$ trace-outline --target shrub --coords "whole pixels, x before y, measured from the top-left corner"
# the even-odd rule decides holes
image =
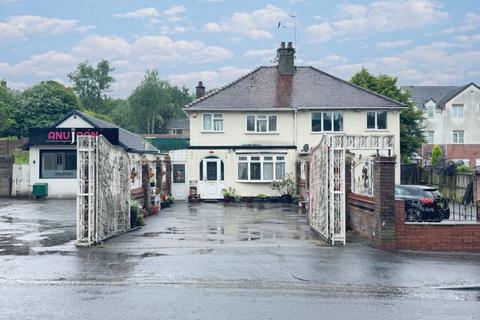
[[[295,182],[293,178],[290,174],[287,174],[285,178],[283,180],[273,181],[271,184],[271,188],[274,190],[278,191],[282,196],[287,195],[293,195],[295,192]]]

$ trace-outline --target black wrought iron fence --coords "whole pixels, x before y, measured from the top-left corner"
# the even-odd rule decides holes
[[[468,203],[462,203],[451,201],[449,201],[449,205],[450,215],[448,221],[480,221],[479,216],[480,218],[480,202],[472,203],[474,202]]]

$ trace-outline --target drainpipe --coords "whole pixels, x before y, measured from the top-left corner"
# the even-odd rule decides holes
[[[294,109],[294,144],[298,149],[297,142],[297,109]]]

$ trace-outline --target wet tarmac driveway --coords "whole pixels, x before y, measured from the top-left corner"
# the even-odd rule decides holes
[[[357,242],[351,242],[345,247],[328,247],[310,231],[304,215],[294,207],[277,204],[223,204],[207,203],[197,204],[177,203],[157,216],[149,217],[145,227],[113,239],[95,248],[78,248],[74,247],[75,227],[75,201],[69,200],[36,202],[0,199],[0,319],[85,319],[100,316],[104,319],[349,319],[477,319],[480,311],[480,254],[447,254],[379,251]]]

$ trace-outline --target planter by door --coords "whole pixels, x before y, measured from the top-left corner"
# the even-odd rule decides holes
[[[200,180],[198,184],[199,189],[199,193],[202,199],[222,199],[223,197],[222,189],[224,188],[224,165],[222,160],[216,157],[207,157],[200,161],[199,169],[200,171]]]

